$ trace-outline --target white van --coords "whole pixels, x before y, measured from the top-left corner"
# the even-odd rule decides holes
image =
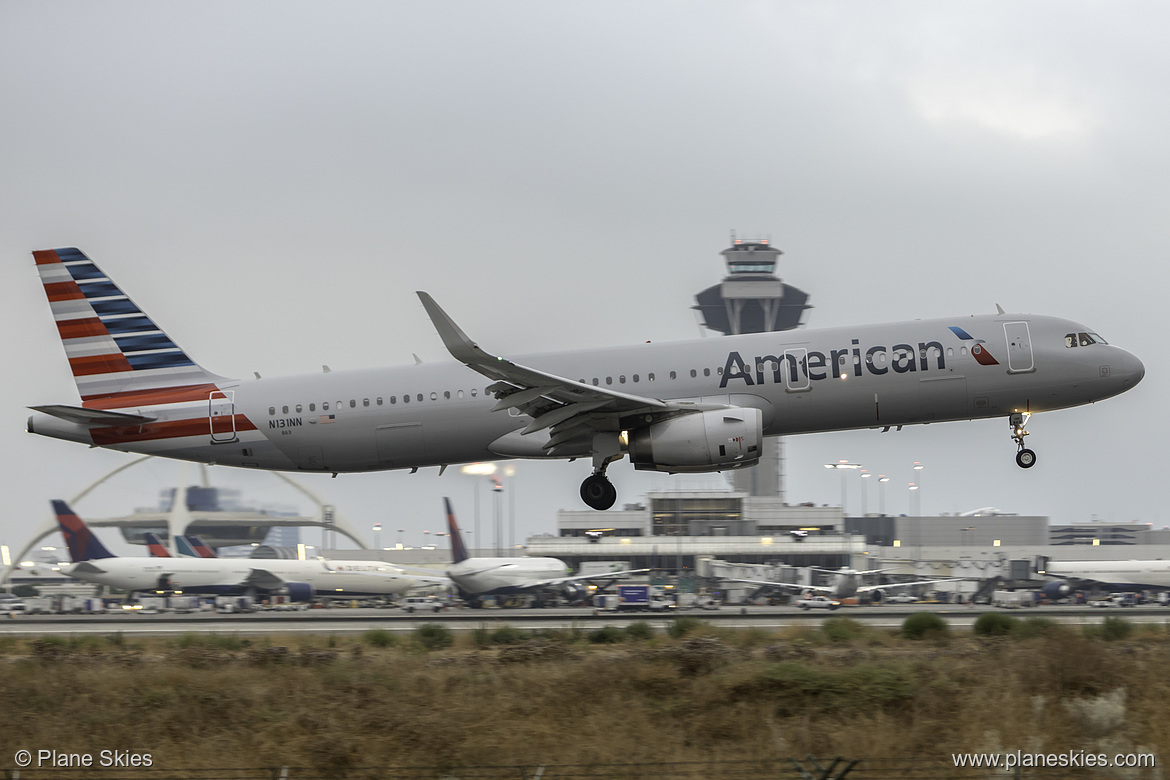
[[[408,597],[401,600],[399,604],[405,612],[412,613],[415,611],[429,611],[437,613],[441,611],[444,606],[442,602],[433,597],[428,596],[426,597]]]

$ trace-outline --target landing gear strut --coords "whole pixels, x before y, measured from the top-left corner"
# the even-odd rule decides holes
[[[1036,455],[1034,451],[1024,446],[1024,438],[1029,433],[1025,429],[1031,413],[1013,413],[1009,418],[1009,423],[1012,428],[1012,438],[1016,443],[1018,447],[1016,458],[1017,465],[1022,468],[1030,468],[1036,463]]]
[[[585,479],[581,485],[580,494],[584,503],[594,510],[607,510],[616,503],[617,492],[605,473],[609,464],[623,457],[622,449],[618,436],[612,432],[598,432],[593,439],[592,457],[594,469],[592,475]]]

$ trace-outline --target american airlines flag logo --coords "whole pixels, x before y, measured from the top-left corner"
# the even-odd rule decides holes
[[[995,365],[999,365],[998,361],[994,358],[986,348],[984,340],[980,339],[976,339],[961,328],[956,326],[949,326],[949,328],[956,336],[965,341],[973,341],[974,343],[971,347],[971,353],[978,363],[985,366]]]
[[[335,422],[335,415],[331,414],[326,415],[321,415],[318,419],[319,423],[324,424],[329,424]]]

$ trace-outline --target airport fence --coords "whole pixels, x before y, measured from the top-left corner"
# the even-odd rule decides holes
[[[356,767],[352,766],[217,768],[182,769],[160,768],[18,768],[0,770],[0,777],[11,780],[197,780],[809,780],[980,780],[1042,777],[1048,780],[1102,776],[1078,768],[1037,770],[1017,767],[1013,770],[955,766],[948,755],[947,759],[879,759],[854,762],[783,758],[763,760],[684,762],[640,762],[576,765],[554,764],[534,765],[460,766],[456,765]],[[1154,767],[1124,773],[1125,780],[1151,780],[1161,776]]]

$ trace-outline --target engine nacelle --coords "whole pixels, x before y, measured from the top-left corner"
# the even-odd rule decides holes
[[[636,469],[673,473],[684,472],[692,473],[727,470],[755,465],[761,457],[762,431],[762,412],[748,406],[699,412],[671,418],[631,432],[628,449],[630,459]]]
[[[311,584],[299,582],[289,582],[285,584],[285,589],[290,601],[297,602],[310,602],[315,596],[315,590]]]
[[[584,602],[589,595],[589,591],[586,586],[576,583],[563,583],[561,586],[561,594],[563,598],[571,604],[578,604]]]
[[[1065,582],[1060,581],[1046,582],[1042,587],[1041,591],[1048,600],[1053,601],[1068,597],[1073,589]]]

